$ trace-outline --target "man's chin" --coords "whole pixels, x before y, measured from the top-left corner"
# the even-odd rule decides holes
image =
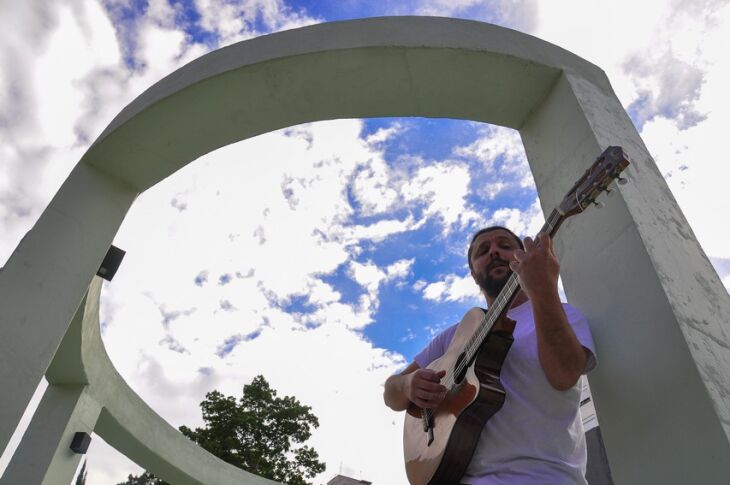
[[[486,294],[492,298],[496,298],[500,293],[506,284],[510,276],[511,272],[507,272],[503,277],[499,278],[492,278],[488,276],[481,281],[479,286]]]

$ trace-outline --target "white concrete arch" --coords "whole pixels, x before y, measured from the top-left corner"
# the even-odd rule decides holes
[[[596,338],[601,365],[591,380],[612,470],[617,483],[717,483],[718,477],[730,477],[730,341],[725,324],[730,311],[730,300],[602,71],[573,54],[528,35],[482,23],[442,18],[392,17],[323,24],[252,39],[209,53],[160,81],[125,108],[93,144],[0,273],[0,307],[3,313],[0,346],[0,387],[15,390],[1,402],[0,447],[5,446],[43,373],[52,383],[1,483],[21,477],[44,483],[68,483],[66,474],[79,460],[67,450],[72,432],[93,430],[144,467],[175,483],[269,483],[226,465],[184,439],[141,401],[112,368],[98,337],[99,282],[91,280],[135,196],[194,159],[217,148],[268,131],[308,121],[354,117],[413,116],[462,118],[519,128],[544,208],[552,209],[575,179],[607,145],[622,145],[634,161],[628,172],[632,180],[600,215],[568,221],[555,244],[563,257],[563,278],[569,298],[588,315]]]

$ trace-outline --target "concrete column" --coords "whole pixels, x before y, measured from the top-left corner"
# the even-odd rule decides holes
[[[34,484],[47,485],[67,485],[71,483],[82,455],[74,453],[69,447],[76,432],[93,432],[102,407],[86,393],[86,386],[67,386],[49,385],[32,420],[0,481],[0,485]]]
[[[100,340],[79,355],[77,344],[91,326],[67,328],[135,195],[196,158],[226,144],[300,122],[344,117],[423,116],[459,118],[500,124],[520,129],[543,207],[550,211],[589,164],[608,145],[622,145],[634,162],[627,172],[633,182],[621,188],[602,212],[585,214],[568,221],[556,240],[567,296],[588,316],[597,341],[600,365],[590,378],[609,458],[617,483],[645,484],[725,483],[730,475],[730,342],[727,328],[730,300],[652,160],[601,70],[564,50],[515,31],[463,20],[409,17],[370,19],[313,26],[242,42],[211,53],[162,79],[122,111],[92,146],[0,272],[0,420],[0,449],[4,449],[37,385],[64,338],[57,364],[48,371],[51,383],[79,386],[88,381],[94,396],[107,407],[97,426],[119,450],[181,483],[265,483],[264,479],[248,477],[189,443],[145,406],[113,371]],[[81,407],[83,387],[52,387],[12,470],[23,483],[40,483],[56,469],[56,452],[44,451],[37,468],[50,467],[40,481],[26,480],[25,470],[40,436],[54,436],[58,450],[64,449],[60,415],[72,420]],[[93,286],[96,302],[82,308],[84,319],[97,308],[99,286]],[[130,406],[120,406],[120,394]]]
[[[79,163],[34,226],[25,236],[0,272],[0,326],[2,333],[0,340],[0,389],[6,390],[0,402],[0,450],[5,448],[37,385],[46,371],[66,331],[124,216],[137,194],[135,190],[84,163]]]
[[[730,473],[730,342],[726,325],[730,312],[730,298],[703,252],[647,150],[607,81],[594,84],[566,72],[520,130],[544,210],[549,211],[557,205],[575,180],[607,145],[622,145],[633,161],[627,172],[630,181],[599,211],[594,208],[569,220],[555,238],[568,300],[587,313],[597,345],[599,367],[589,377],[615,483],[708,484],[726,483]]]

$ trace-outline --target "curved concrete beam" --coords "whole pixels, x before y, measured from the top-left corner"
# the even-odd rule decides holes
[[[565,50],[516,31],[472,21],[422,17],[388,17],[317,25],[256,38],[214,51],[186,65],[153,86],[120,112],[82,159],[142,191],[199,156],[230,143],[295,124],[326,119],[395,116],[414,116],[468,119],[519,128],[532,110],[545,98],[561,72],[572,72],[610,92],[608,80],[600,69]]]
[[[99,305],[102,283],[101,278],[95,277],[90,287],[83,313],[81,353],[84,369],[89,381],[88,392],[97,402],[104,403],[94,430],[108,443],[136,463],[170,483],[185,485],[213,484],[228,485],[272,485],[278,483],[246,472],[221,460],[198,446],[171,426],[147,405],[127,384],[115,369],[106,352],[100,334]]]
[[[198,157],[224,145],[282,127],[308,121],[348,117],[423,116],[471,119],[520,129],[543,207],[552,208],[595,156],[609,145],[623,145],[635,163],[627,170],[633,180],[601,215],[568,221],[555,243],[559,253],[568,253],[562,272],[568,296],[590,317],[602,364],[591,380],[614,476],[620,483],[711,483],[717,477],[730,476],[730,441],[730,345],[724,321],[730,312],[730,300],[602,71],[570,53],[533,37],[490,25],[462,20],[406,17],[372,19],[324,24],[249,40],[203,56],[159,82],[124,109],[87,152],[0,273],[0,308],[4,309],[0,345],[0,387],[17,391],[1,401],[0,447],[5,445],[37,384],[56,353],[59,364],[49,370],[49,378],[88,384],[102,407],[95,429],[151,471],[193,484],[201,478],[163,450],[171,441],[181,456],[205,468],[209,458],[177,441],[176,432],[163,424],[118,377],[102,351],[81,352],[82,373],[77,348],[80,336],[69,326],[112,239],[136,195]],[[93,373],[92,368],[102,369],[104,379]],[[663,412],[652,412],[659,399]],[[55,352],[66,333],[62,350]]]

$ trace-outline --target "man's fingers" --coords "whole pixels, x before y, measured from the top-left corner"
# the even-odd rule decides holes
[[[435,408],[443,399],[447,389],[439,381],[446,375],[446,370],[436,371],[429,369],[421,369],[417,371],[412,384],[412,401],[420,407],[425,408]]]
[[[535,244],[532,238],[528,237],[526,237],[523,241],[524,247],[525,245],[525,250],[530,250],[534,248],[535,246]]]
[[[414,398],[431,403],[431,404],[440,402],[445,394],[447,388],[438,381],[445,375],[445,371],[436,372],[428,369],[424,369],[413,383]]]
[[[420,390],[426,391],[434,393],[440,393],[445,391],[446,389],[443,385],[435,383],[429,382],[423,382],[419,387]]]
[[[446,388],[440,384],[440,380],[438,377],[434,378],[425,374],[414,379],[414,386],[418,389],[441,390]]]
[[[424,369],[420,375],[426,380],[434,382],[439,382],[441,378],[445,375],[446,371],[444,370],[437,372],[430,369]]]
[[[420,408],[427,409],[432,409],[437,407],[438,405],[439,404],[431,401],[424,401],[420,399],[416,401],[416,403]]]
[[[540,244],[540,246],[546,250],[547,251],[551,251],[552,249],[552,240],[549,236],[549,235],[545,233],[541,233],[539,236]]]
[[[434,401],[439,400],[443,393],[439,392],[431,392],[421,391],[421,392],[417,394],[417,397],[425,401]]]
[[[443,394],[432,394],[424,393],[416,396],[415,402],[419,407],[424,408],[435,408],[440,404],[443,399]]]

